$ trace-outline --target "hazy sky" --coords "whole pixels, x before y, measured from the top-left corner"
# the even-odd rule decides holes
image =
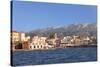
[[[12,15],[13,19],[12,17],[13,23],[12,21],[13,25],[12,23],[13,26],[13,30],[20,31],[25,31],[23,32],[30,31],[36,29],[50,27],[62,26],[70,24],[79,23],[96,23],[97,21],[97,9],[96,11],[97,7],[95,6],[84,5],[80,5],[64,4],[56,4],[52,3],[34,2],[16,1],[13,1],[13,13]]]

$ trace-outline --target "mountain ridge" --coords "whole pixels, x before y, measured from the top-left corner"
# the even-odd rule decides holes
[[[44,36],[48,37],[50,35],[54,33],[56,33],[60,36],[61,35],[65,36],[70,35],[78,35],[80,33],[87,33],[91,35],[92,36],[97,36],[97,23],[81,23],[79,24],[75,24],[65,25],[67,26],[63,25],[65,26],[55,27],[49,27],[41,29],[37,29],[26,33],[28,34],[26,35],[30,35],[32,37],[37,35],[40,36]]]

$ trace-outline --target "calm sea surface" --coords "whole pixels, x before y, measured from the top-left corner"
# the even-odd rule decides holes
[[[34,65],[43,64],[47,64],[62,63],[77,62],[92,61],[96,61],[97,59],[97,48],[95,47],[78,47],[76,48],[66,48],[54,50],[40,51],[15,51],[12,56],[12,63],[14,66],[25,65]]]

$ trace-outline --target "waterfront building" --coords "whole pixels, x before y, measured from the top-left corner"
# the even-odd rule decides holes
[[[12,50],[15,50],[16,48],[16,44],[19,42],[20,38],[19,32],[15,31],[14,30],[11,34],[11,42]]]
[[[41,45],[40,43],[40,45],[36,44],[36,45],[32,43],[30,43],[29,48],[31,50],[43,50],[48,49],[53,47],[51,46],[46,43],[45,45]]]
[[[53,38],[48,38],[46,41],[48,44],[54,47],[59,47],[61,42],[60,38],[57,37],[57,33],[55,33]]]
[[[25,33],[23,32],[19,32],[20,37],[19,35],[20,39],[21,42],[25,41]]]
[[[88,45],[90,42],[90,38],[87,36],[73,36],[73,44],[75,44],[75,46]]]
[[[12,37],[11,35],[12,41],[13,43],[18,42],[20,40],[20,36],[19,32],[14,31],[11,33]]]
[[[30,37],[28,36],[26,37],[24,32],[22,32],[12,31],[11,34],[11,39],[12,43],[11,41],[12,45],[12,50],[18,49],[22,49],[26,48],[26,45],[28,48],[29,44],[28,44]]]
[[[61,43],[66,44],[71,44],[71,41],[72,37],[71,36],[68,36],[64,37],[61,41]]]
[[[29,44],[31,44],[27,41],[24,41],[22,47],[24,49],[29,49]]]
[[[82,44],[82,40],[81,40],[80,36],[76,35],[74,35],[72,40],[72,44],[74,45],[71,46],[80,46]]]
[[[83,42],[84,45],[88,45],[90,42],[91,41],[89,37],[87,36],[82,38]]]
[[[74,40],[81,38],[79,36],[75,35],[73,37]]]
[[[96,44],[97,44],[97,36],[92,36],[90,37],[91,43]]]
[[[48,47],[49,47],[47,42],[46,41],[47,37],[43,37],[35,36],[32,38],[32,42],[29,46],[29,48],[33,50],[42,49],[48,49]]]
[[[46,41],[47,37],[43,37],[35,36],[32,38],[32,43],[36,45],[45,45],[46,43]]]
[[[72,44],[71,45],[72,41],[71,42],[72,38],[71,36],[68,36],[64,37],[61,41],[61,45],[59,46],[64,47],[71,46]]]
[[[20,32],[14,31],[10,34],[12,34],[11,38],[12,36],[12,42],[20,42],[18,41],[22,42],[25,41],[26,37],[25,38],[25,33],[24,32]]]

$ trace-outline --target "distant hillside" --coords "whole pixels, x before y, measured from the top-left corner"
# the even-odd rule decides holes
[[[63,38],[63,36],[72,35],[79,35],[83,34],[84,35],[97,36],[97,24],[95,23],[84,23],[80,24],[72,24],[60,27],[51,27],[40,29],[35,30],[28,32],[27,31],[27,35],[30,35],[32,37],[36,35],[41,36],[47,36],[47,37],[52,34],[55,33],[59,34],[58,35],[58,36],[62,36]]]

